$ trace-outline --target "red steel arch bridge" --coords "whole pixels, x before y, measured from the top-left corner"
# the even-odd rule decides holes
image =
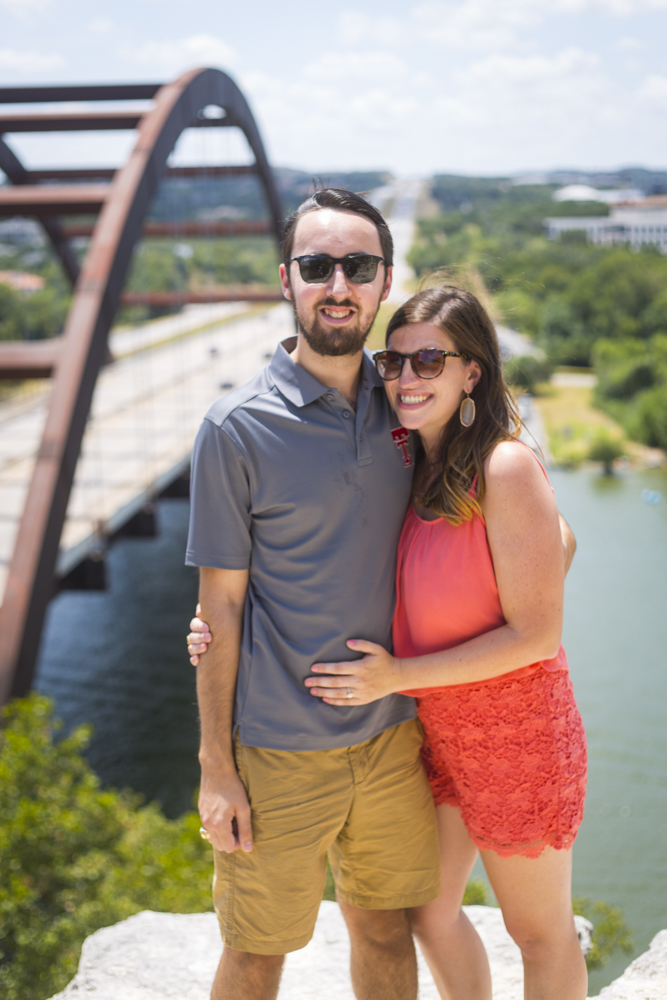
[[[229,76],[217,69],[196,69],[167,84],[52,86],[0,88],[0,167],[8,181],[0,187],[0,218],[27,217],[38,221],[74,291],[62,335],[51,340],[0,342],[0,380],[45,379],[51,388],[42,400],[43,420],[28,427],[26,414],[18,412],[9,437],[9,458],[0,474],[0,566],[0,703],[30,690],[47,606],[62,581],[84,586],[102,567],[101,551],[115,533],[142,533],[142,520],[150,519],[149,502],[168,489],[178,490],[179,477],[187,468],[187,440],[193,425],[179,417],[178,378],[192,366],[189,351],[154,362],[155,370],[138,374],[128,351],[127,372],[151,382],[150,392],[144,392],[142,418],[146,425],[146,398],[157,397],[163,380],[163,409],[181,436],[162,453],[143,458],[153,469],[131,493],[109,484],[102,513],[92,525],[74,489],[84,436],[96,440],[90,426],[112,426],[121,450],[129,432],[123,422],[132,405],[123,395],[129,378],[119,361],[110,365],[109,334],[121,303],[175,308],[186,303],[273,302],[281,300],[279,289],[244,286],[172,292],[123,291],[133,251],[141,240],[153,237],[203,237],[264,234],[280,243],[283,209],[257,126],[243,94]],[[255,175],[265,195],[266,220],[186,221],[177,226],[147,218],[162,179],[203,176],[210,178]],[[135,129],[137,141],[122,168],[26,169],[4,138],[19,133],[87,132]],[[254,156],[254,164],[175,167],[168,162],[175,145],[186,128],[240,128]],[[200,358],[179,398],[195,395],[198,417],[203,414],[201,387],[211,391],[210,369],[220,350],[211,339],[208,362]],[[248,372],[239,371],[239,380],[251,374],[281,331],[266,313],[260,333],[249,346]],[[97,424],[91,417],[91,405],[104,387],[109,401]],[[3,106],[32,105],[42,108],[52,103],[60,110],[3,114]],[[153,427],[143,429],[157,441],[164,436],[160,413],[152,412]],[[89,239],[83,260],[74,250],[73,240]],[[34,437],[34,452],[26,459],[24,440]],[[87,110],[61,111],[70,101]],[[150,102],[146,110],[133,110],[138,102]],[[25,483],[16,471],[21,465]]]

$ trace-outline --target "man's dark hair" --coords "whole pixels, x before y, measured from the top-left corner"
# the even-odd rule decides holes
[[[359,214],[369,219],[376,226],[386,267],[393,266],[393,241],[388,225],[380,212],[360,195],[344,189],[326,188],[316,192],[299,206],[286,222],[281,248],[282,260],[289,270],[289,262],[292,256],[295,230],[298,220],[306,213],[326,208],[344,212]]]

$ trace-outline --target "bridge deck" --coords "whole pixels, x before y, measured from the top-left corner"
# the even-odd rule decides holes
[[[187,467],[194,436],[206,409],[231,385],[241,385],[266,363],[279,340],[293,333],[293,320],[288,305],[251,313],[244,304],[192,307],[180,315],[157,321],[133,331],[119,331],[111,336],[111,351],[118,360],[100,373],[61,539],[57,573],[63,577],[89,553],[103,547],[105,535],[113,534]],[[49,389],[0,406],[0,603],[3,597],[16,534],[45,419]]]

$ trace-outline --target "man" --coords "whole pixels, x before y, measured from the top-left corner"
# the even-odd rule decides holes
[[[216,402],[204,421],[193,453],[191,526],[187,562],[201,567],[200,604],[215,639],[197,671],[202,734],[200,816],[215,857],[214,899],[225,946],[213,987],[212,1000],[269,1000],[277,995],[284,954],[304,946],[311,937],[320,902],[329,852],[340,905],[352,937],[352,983],[359,1000],[414,1000],[417,991],[416,960],[405,909],[434,899],[439,892],[438,852],[432,800],[419,759],[421,737],[412,700],[396,694],[369,705],[335,709],[312,697],[303,683],[313,663],[352,658],[345,641],[360,634],[385,645],[390,642],[396,546],[411,487],[411,458],[392,415],[364,343],[380,304],[391,290],[392,238],[380,213],[356,194],[328,188],[304,203],[287,223],[280,273],[284,294],[294,305],[298,335],[279,346],[270,365],[246,386]]]

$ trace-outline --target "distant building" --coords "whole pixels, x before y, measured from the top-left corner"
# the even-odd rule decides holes
[[[549,239],[558,240],[563,232],[581,231],[585,233],[589,242],[600,245],[628,244],[634,249],[639,249],[643,246],[654,245],[667,255],[667,208],[657,207],[613,207],[609,216],[595,217],[559,217],[545,219],[545,224]]]
[[[553,195],[553,199],[560,202],[565,201],[589,201],[610,204],[618,204],[623,202],[643,200],[644,195],[641,190],[634,188],[617,188],[609,190],[601,190],[588,185],[580,184],[571,184],[556,190]]]
[[[13,271],[0,271],[0,284],[4,284],[9,286],[16,291],[26,294],[30,294],[42,290],[45,286],[45,279],[39,276],[27,272]]]

